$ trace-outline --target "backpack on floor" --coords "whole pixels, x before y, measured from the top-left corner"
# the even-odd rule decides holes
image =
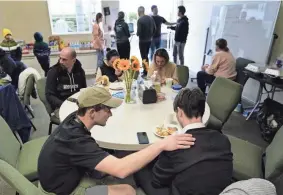
[[[283,124],[283,105],[269,98],[267,98],[264,102],[262,107],[260,111],[258,112],[257,117],[257,122],[259,125],[261,133],[263,139],[269,143],[272,141],[276,133],[280,128]]]

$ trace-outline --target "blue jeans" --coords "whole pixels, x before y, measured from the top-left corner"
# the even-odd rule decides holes
[[[151,62],[153,60],[153,56],[156,50],[160,48],[161,42],[161,37],[155,37],[157,38],[153,38],[151,42],[150,51],[150,58]]]
[[[97,50],[97,62],[96,73],[99,67],[100,68],[102,66],[103,66],[104,61],[103,63],[104,57],[104,50]]]

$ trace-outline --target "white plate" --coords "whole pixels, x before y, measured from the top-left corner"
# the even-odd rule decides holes
[[[161,127],[161,125],[157,125],[159,126],[155,126],[153,129],[153,133],[157,136],[163,138],[167,137],[168,136],[163,136],[159,135],[156,133],[156,129],[159,127]],[[179,129],[179,126],[178,126],[174,124],[166,124],[163,126],[168,127],[173,127],[177,128],[177,129],[176,133]]]

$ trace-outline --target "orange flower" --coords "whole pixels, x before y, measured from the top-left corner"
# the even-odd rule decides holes
[[[135,71],[139,71],[140,69],[140,64],[138,60],[134,60],[133,62],[132,60],[132,69]]]
[[[120,63],[118,65],[118,69],[124,71],[128,70],[130,68],[130,64],[129,60],[120,60]]]
[[[118,68],[121,60],[119,58],[117,59],[113,62],[113,67],[115,70],[119,70],[119,68]]]
[[[133,61],[138,61],[139,62],[138,58],[135,56],[131,56],[130,60],[132,64]]]
[[[142,62],[143,67],[147,72],[149,68],[149,66],[148,62],[144,59]]]

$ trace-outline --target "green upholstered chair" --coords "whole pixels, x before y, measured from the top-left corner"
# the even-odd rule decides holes
[[[53,124],[58,125],[60,124],[60,120],[54,115],[52,115],[53,110],[52,109],[49,103],[46,98],[45,90],[46,82],[46,78],[42,78],[37,81],[37,89],[38,95],[40,99],[44,105],[49,116],[50,116],[49,129],[48,134],[50,135],[52,131],[52,126]]]
[[[243,180],[253,178],[264,178],[272,182],[276,187],[278,194],[283,194],[283,151],[282,147],[283,133],[283,125],[278,131],[270,145],[265,149],[255,145],[249,142],[235,137],[230,135],[227,135],[231,143],[232,150],[233,154],[233,177],[237,180]]]
[[[39,154],[43,145],[48,137],[43,137],[29,141],[22,145],[21,144],[14,135],[12,131],[5,121],[1,116],[0,118],[0,132],[2,136],[0,136],[0,159],[5,161],[15,168],[30,181],[34,181],[38,179],[37,170],[37,166]]]
[[[186,87],[189,79],[189,68],[186,66],[181,65],[177,65],[177,75],[179,82],[179,83],[182,87]]]
[[[243,87],[239,84],[231,80],[225,78],[219,77],[217,77],[212,84],[208,93],[207,98],[207,102],[210,108],[210,118],[209,118],[207,126],[212,129],[221,130],[223,125],[224,125],[237,105],[241,98],[242,91]]]
[[[33,74],[29,75],[26,81],[26,85],[22,100],[23,104],[24,104],[24,108],[29,112],[32,117],[33,119],[34,117],[33,111],[30,109],[29,104],[30,106],[30,97],[33,92],[35,83],[35,78]],[[36,128],[32,122],[31,120],[31,124],[35,131],[36,131]]]
[[[40,190],[25,177],[16,169],[12,166],[6,162],[2,160],[0,160],[0,175],[6,183],[7,183],[19,193],[17,194],[24,195],[44,195]]]

